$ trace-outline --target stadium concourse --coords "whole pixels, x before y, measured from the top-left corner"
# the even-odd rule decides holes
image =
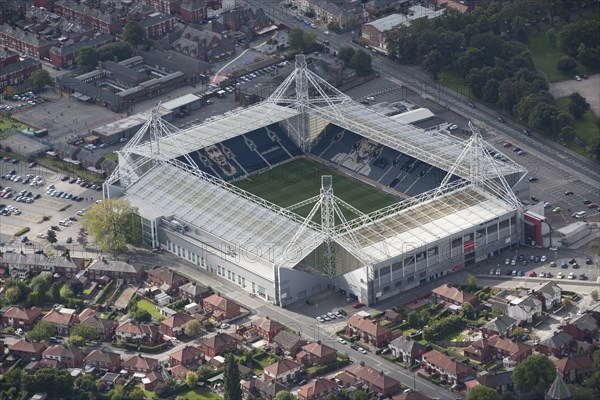
[[[325,290],[334,290],[370,305],[430,280],[438,279],[469,264],[476,263],[522,241],[524,226],[521,199],[529,196],[527,172],[511,160],[501,161],[491,157],[476,127],[470,140],[453,139],[446,131],[425,131],[377,113],[347,97],[310,71],[303,55],[298,55],[295,69],[267,101],[208,119],[199,125],[181,130],[162,120],[155,112],[123,150],[119,151],[119,166],[103,187],[105,197],[125,196],[139,211],[145,245],[160,247],[196,265],[200,269],[236,283],[245,291],[283,307]]]

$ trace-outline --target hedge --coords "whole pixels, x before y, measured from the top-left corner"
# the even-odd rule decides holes
[[[154,346],[149,346],[132,343],[128,343],[126,342],[121,345],[114,343],[115,346],[123,348],[127,350],[133,351],[137,351],[149,353],[157,353],[163,351],[167,347],[167,343],[162,343],[158,345]]]
[[[339,360],[335,362],[324,366],[308,368],[308,372],[313,376],[320,376],[330,372],[332,372],[345,366],[349,364],[349,359],[347,360],[341,360],[337,359]]]
[[[111,280],[108,284],[106,284],[104,288],[99,293],[94,301],[94,304],[97,304],[102,303],[107,295],[108,292],[112,287],[114,281]]]
[[[14,236],[19,236],[23,235],[31,230],[30,229],[29,227],[28,227],[24,227],[26,228],[23,228],[15,233]]]

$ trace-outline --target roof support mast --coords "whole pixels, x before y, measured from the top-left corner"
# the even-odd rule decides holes
[[[326,274],[331,277],[335,274],[335,250],[333,236],[335,229],[335,198],[333,194],[332,179],[332,175],[321,176],[320,203],[321,201],[321,224],[325,239],[324,246],[324,269]]]

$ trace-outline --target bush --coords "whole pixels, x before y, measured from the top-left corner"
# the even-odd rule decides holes
[[[15,233],[14,236],[21,236],[30,231],[30,229],[29,227],[25,227]]]
[[[112,280],[107,284],[105,286],[100,292],[96,298],[94,302],[94,304],[98,304],[103,303],[110,289],[112,288],[114,280],[113,282]]]

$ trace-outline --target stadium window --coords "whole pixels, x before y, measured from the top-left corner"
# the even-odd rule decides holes
[[[407,278],[407,283],[410,283],[414,281],[414,276],[411,276]]]
[[[228,279],[231,279],[231,271],[227,270]]]
[[[191,259],[191,253],[188,249],[187,251],[188,259]]]
[[[400,271],[402,268],[402,262],[400,261],[392,264],[392,271],[395,272]]]
[[[238,275],[238,284],[240,284],[241,286],[242,282],[242,278],[241,280],[242,277]]]
[[[204,266],[205,265],[204,261],[204,257],[199,258],[201,259],[201,265]]]
[[[383,288],[383,293],[388,293],[390,290],[390,286],[388,285],[384,287]]]
[[[505,229],[508,228],[509,224],[509,220],[507,219],[508,220],[501,221],[499,225],[500,230],[501,229]]]
[[[386,266],[379,269],[379,275],[382,276],[386,275],[390,273],[390,266]]]
[[[242,285],[245,289],[246,285],[245,283],[245,279],[243,276],[242,279]]]
[[[232,275],[231,280],[235,282],[236,278],[236,274],[232,272]]]
[[[452,242],[451,246],[452,248],[457,247],[461,247],[463,242],[462,243],[462,238],[455,238],[457,239],[453,239]]]
[[[400,281],[402,280],[398,281],[395,283],[395,287],[398,288],[400,288],[402,285],[402,281]]]
[[[474,239],[473,237],[473,233],[471,233],[469,234],[464,236],[464,242],[472,241]]]
[[[181,248],[178,244],[177,246],[177,252],[178,256],[181,256]]]
[[[425,252],[421,252],[416,255],[416,261],[419,262],[424,260],[425,258]]]
[[[192,253],[192,261],[195,262],[196,262],[196,254],[194,253]]]

